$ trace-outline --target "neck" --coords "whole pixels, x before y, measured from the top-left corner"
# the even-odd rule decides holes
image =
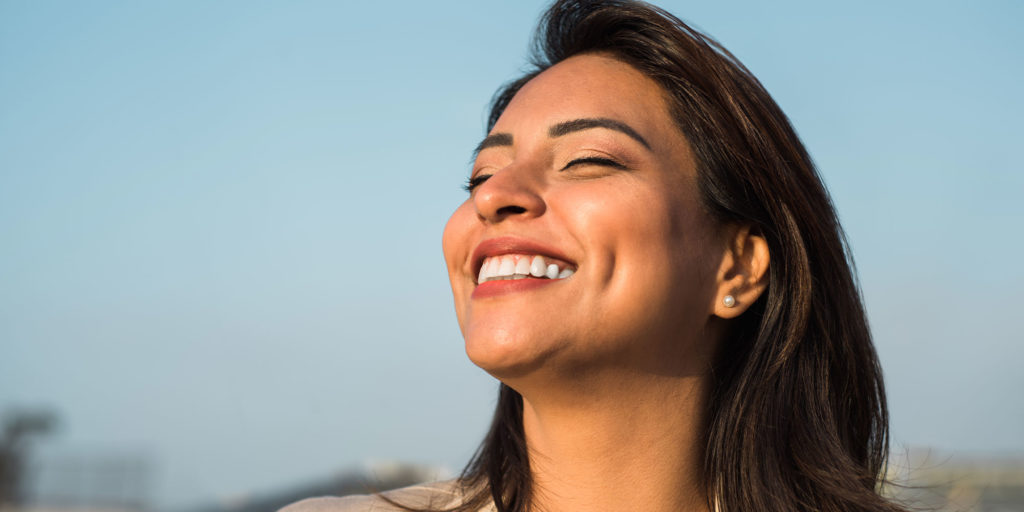
[[[577,392],[558,397],[545,392],[524,395],[524,427],[535,486],[534,508],[545,512],[642,510],[653,512],[707,511],[706,498],[701,476],[702,456],[701,432],[704,419],[705,379],[698,376],[677,377],[632,375],[603,381],[615,384],[603,387],[591,382],[585,388],[574,386]]]

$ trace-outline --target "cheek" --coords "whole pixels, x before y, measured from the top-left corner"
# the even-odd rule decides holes
[[[472,290],[466,288],[472,285],[467,281],[465,272],[472,246],[473,232],[475,224],[475,213],[471,203],[466,200],[451,216],[445,226],[442,237],[442,247],[454,298],[457,317],[461,327],[463,320],[465,307],[468,300],[468,295]]]
[[[471,238],[474,215],[472,206],[468,200],[455,210],[444,227],[442,238],[442,247],[450,278],[454,278],[454,272],[462,266],[467,260]]]
[[[612,334],[608,327],[616,327],[614,336],[650,336],[661,338],[696,335],[706,319],[705,299],[709,261],[705,256],[708,241],[699,208],[687,202],[685,198],[666,195],[664,187],[648,186],[596,196],[606,198],[576,211],[589,245],[600,258],[595,262],[595,278],[600,280],[604,295],[597,302],[598,316],[608,319],[605,334]]]
[[[650,187],[619,187],[612,192],[594,192],[591,196],[598,199],[577,202],[571,213],[582,242],[595,257],[600,277],[623,290],[641,291],[650,287],[650,281],[666,271],[671,262],[679,259],[678,247],[686,247],[686,239],[694,234],[686,229],[684,220],[671,200]]]

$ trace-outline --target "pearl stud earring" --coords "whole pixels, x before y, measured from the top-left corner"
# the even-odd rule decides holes
[[[726,307],[731,308],[735,306],[736,302],[735,298],[731,295],[726,295],[723,299],[723,303]]]

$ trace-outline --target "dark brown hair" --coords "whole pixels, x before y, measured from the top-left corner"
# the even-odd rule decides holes
[[[767,290],[733,325],[720,346],[710,374],[711,390],[703,441],[703,475],[710,506],[722,512],[769,510],[816,511],[888,511],[903,510],[879,495],[887,453],[887,414],[882,377],[867,324],[845,239],[830,199],[809,156],[786,117],[756,78],[722,46],[663,10],[641,2],[618,0],[559,0],[543,16],[532,44],[532,71],[505,86],[495,95],[488,121],[488,132],[518,90],[538,73],[576,54],[602,53],[630,65],[657,82],[666,93],[672,116],[696,155],[699,188],[703,205],[719,222],[749,225],[765,237],[771,256]],[[460,479],[469,495],[461,510],[475,510],[492,499],[500,512],[528,511],[532,494],[530,469],[522,422],[522,397],[502,384],[492,428]]]

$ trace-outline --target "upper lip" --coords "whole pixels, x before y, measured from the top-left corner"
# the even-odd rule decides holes
[[[563,253],[557,249],[543,243],[528,239],[510,236],[503,236],[485,240],[479,243],[472,253],[472,275],[478,275],[483,262],[486,258],[506,254],[531,254],[545,256],[564,261],[575,267],[575,263]]]

